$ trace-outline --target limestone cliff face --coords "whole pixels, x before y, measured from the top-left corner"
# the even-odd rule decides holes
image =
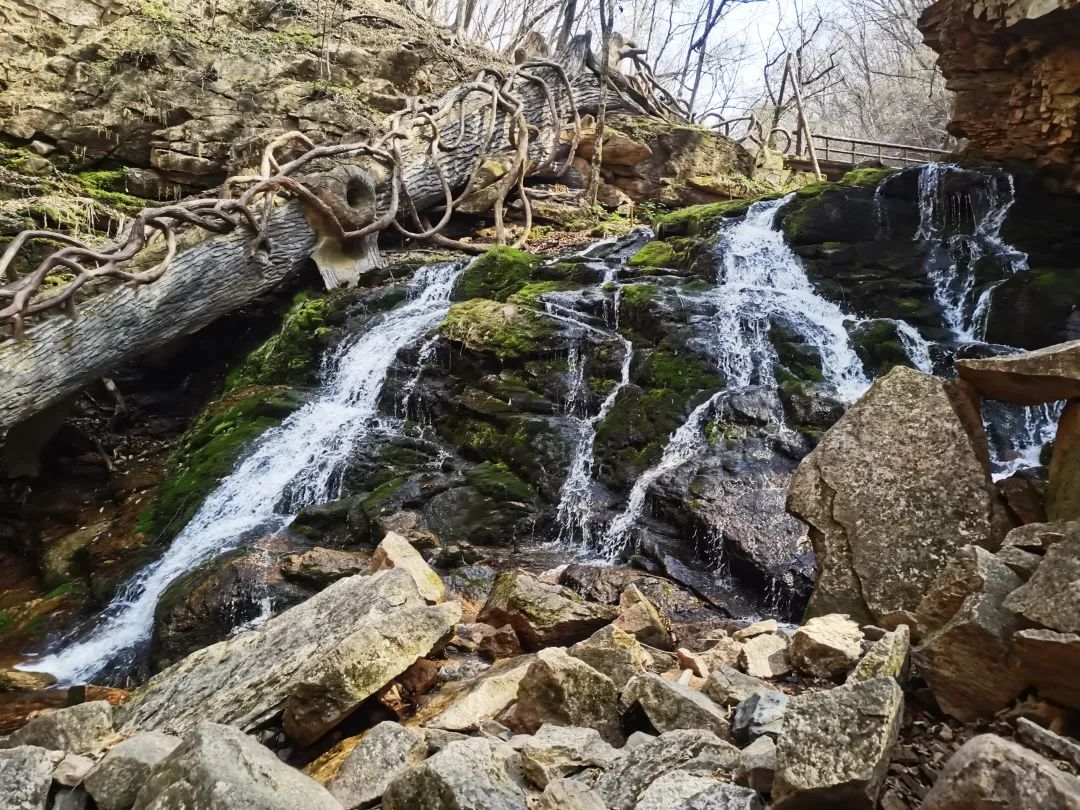
[[[928,45],[939,53],[939,63],[956,98],[950,133],[968,140],[967,153],[979,158],[1028,162],[1042,170],[1051,188],[1080,194],[1080,2],[1076,0],[939,0],[928,8],[918,24]]]

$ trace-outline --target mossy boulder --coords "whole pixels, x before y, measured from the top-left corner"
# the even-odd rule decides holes
[[[987,319],[986,338],[988,342],[1032,350],[1075,339],[1080,336],[1080,266],[1070,268],[1050,269],[1035,269],[1012,276],[993,289]]]
[[[849,329],[852,345],[863,363],[865,370],[875,378],[882,376],[897,365],[913,367],[899,333],[896,323],[890,320],[880,319],[861,322],[854,325]]]
[[[542,350],[543,344],[557,334],[557,329],[550,320],[539,314],[515,304],[479,298],[453,305],[439,328],[443,337],[471,351],[491,354],[501,360],[519,359]]]
[[[653,221],[658,238],[702,236],[710,233],[725,219],[744,215],[754,200],[739,199],[685,207],[658,217]],[[767,196],[760,199],[768,199]]]
[[[817,382],[823,379],[823,369],[820,351],[810,343],[795,329],[779,320],[775,320],[770,324],[769,338],[773,345],[779,361],[790,374],[796,378],[805,381]]]
[[[458,278],[452,294],[452,301],[464,301],[480,298],[503,302],[526,285],[539,263],[538,258],[526,252],[505,246],[495,246],[469,264]]]
[[[374,540],[372,523],[360,496],[351,496],[327,503],[309,506],[302,509],[290,525],[289,530],[321,546],[346,547],[371,544]]]
[[[632,256],[627,263],[629,267],[638,268],[653,268],[670,267],[675,263],[676,255],[674,248],[668,241],[653,241],[648,243]]]

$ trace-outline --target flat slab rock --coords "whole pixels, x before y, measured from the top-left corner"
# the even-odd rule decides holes
[[[979,359],[958,360],[955,364],[960,378],[970,383],[985,397],[1012,404],[1029,406],[1080,397],[1080,341],[1072,341],[1014,355]]]
[[[121,732],[158,730],[183,736],[205,720],[249,730],[284,710],[286,731],[306,743],[316,739],[350,713],[357,705],[434,648],[461,617],[457,602],[428,606],[407,571],[398,569],[340,580],[302,604],[268,621],[261,629],[231,638],[196,652],[155,676],[126,703],[119,715]]]

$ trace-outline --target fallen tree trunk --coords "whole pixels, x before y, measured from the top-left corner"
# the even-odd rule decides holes
[[[435,104],[416,104],[389,119],[387,134],[374,145],[319,147],[280,167],[269,150],[262,177],[248,178],[251,188],[219,216],[230,228],[252,216],[259,193],[272,196],[284,191],[295,199],[264,214],[256,239],[248,227],[208,239],[184,251],[176,248],[172,226],[192,219],[161,208],[136,221],[127,243],[117,242],[108,256],[81,246],[59,250],[60,260],[0,289],[0,318],[20,332],[27,316],[37,316],[21,336],[0,341],[0,437],[16,424],[85,386],[117,365],[195,331],[267,291],[314,258],[329,287],[356,281],[357,274],[379,261],[375,241],[380,230],[391,226],[414,238],[435,238],[460,200],[475,190],[479,166],[490,159],[509,167],[494,207],[496,225],[502,230],[502,204],[513,187],[523,192],[525,175],[568,166],[580,131],[578,115],[594,107],[600,91],[587,37],[577,39],[558,64],[546,62],[525,65],[504,79],[493,72],[452,90]],[[165,263],[140,274],[122,269],[156,228],[169,248]],[[59,295],[43,300],[34,296],[51,267],[76,270],[76,281]],[[636,98],[625,82],[613,90],[612,108],[644,115],[652,103],[646,95]],[[74,311],[77,290],[86,282],[105,276],[129,280],[81,302],[77,317]],[[439,222],[430,226],[423,214],[442,205]],[[568,127],[573,134],[568,144],[561,136]],[[54,313],[63,304],[71,318]]]

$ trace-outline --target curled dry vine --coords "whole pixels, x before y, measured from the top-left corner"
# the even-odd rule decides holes
[[[250,257],[269,255],[268,216],[281,198],[299,200],[308,219],[323,236],[350,245],[391,227],[407,238],[480,253],[484,247],[452,240],[441,233],[474,186],[481,168],[494,151],[508,153],[509,164],[498,185],[492,210],[499,244],[506,244],[508,237],[504,219],[507,196],[516,190],[524,210],[524,228],[513,245],[522,246],[532,226],[532,213],[524,178],[533,171],[563,176],[575,157],[583,133],[574,83],[562,63],[534,59],[504,73],[490,67],[434,102],[415,97],[387,119],[385,132],[371,141],[317,146],[301,132],[289,132],[269,142],[263,153],[259,174],[227,178],[216,197],[197,198],[140,212],[118,239],[97,248],[71,235],[45,230],[25,230],[15,237],[0,257],[0,277],[10,281],[0,288],[0,324],[10,324],[14,337],[23,335],[27,318],[55,309],[76,316],[76,293],[91,281],[108,278],[135,285],[150,284],[166,273],[178,250],[177,227],[190,226],[218,236],[245,226],[252,235],[247,247]],[[442,193],[441,214],[433,224],[411,197],[404,175],[403,143],[435,172]],[[440,159],[463,146],[468,121],[480,114],[481,139],[464,183],[450,183]],[[22,249],[33,241],[62,244],[29,273],[17,276],[12,265]],[[527,121],[522,91],[529,86],[541,90],[546,118],[543,128]],[[148,269],[132,269],[133,260],[151,246],[164,249],[164,256]],[[299,170],[326,164],[337,160],[338,184],[319,181],[326,171],[305,177]],[[278,159],[279,150],[299,144],[307,150],[287,163]],[[534,148],[534,132],[547,131],[548,144],[541,158]],[[350,197],[356,187],[366,194],[368,213]],[[47,284],[46,279],[59,271],[72,276],[58,285]],[[375,184],[384,188],[381,214],[377,214]],[[569,145],[560,161],[566,127],[570,128]],[[553,83],[561,91],[559,101],[552,91]],[[625,97],[624,88],[615,86],[616,94]]]

